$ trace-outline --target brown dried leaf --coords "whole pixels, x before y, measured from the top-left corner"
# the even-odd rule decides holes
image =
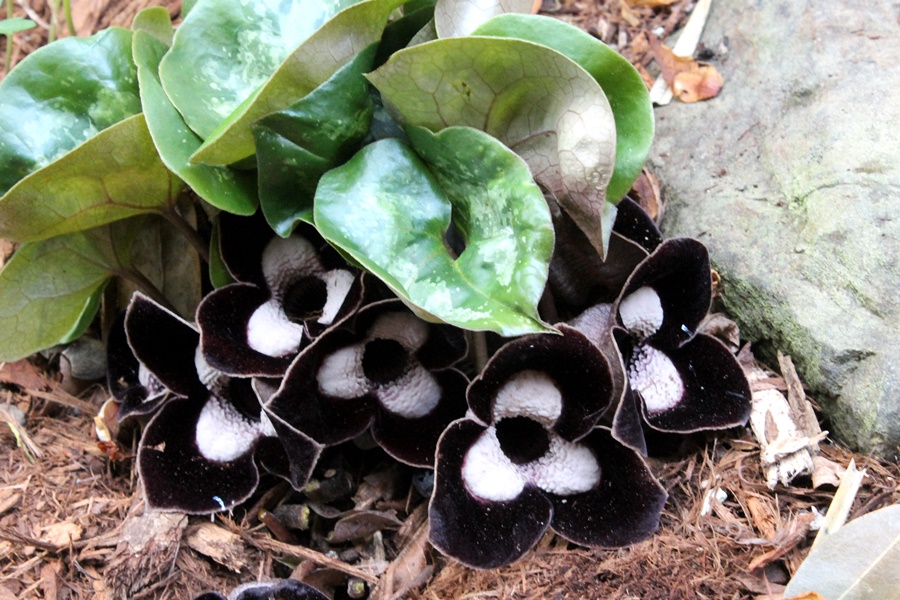
[[[812,592],[808,592],[795,596],[788,598],[783,599],[785,600],[828,600],[816,592]]]
[[[387,512],[369,511],[360,511],[340,519],[336,524],[327,539],[331,543],[341,543],[357,539],[367,538],[377,531],[398,529],[403,523],[395,516]]]
[[[815,516],[810,512],[797,515],[788,522],[787,527],[777,532],[775,540],[776,544],[775,548],[753,559],[747,567],[747,571],[754,571],[767,565],[781,558],[806,539]]]
[[[630,194],[632,197],[657,224],[662,220],[664,209],[661,197],[661,192],[659,182],[656,176],[645,166],[632,187]]]
[[[813,456],[813,465],[812,482],[814,488],[818,488],[823,485],[831,485],[837,487],[840,483],[845,469],[840,465],[822,456]]]
[[[71,542],[79,541],[83,534],[83,527],[74,522],[66,521],[65,522],[55,523],[49,525],[43,528],[43,534],[41,537],[41,541],[49,545],[60,547],[66,547]]]
[[[712,66],[707,64],[702,65],[695,63],[697,66],[696,70],[677,74],[671,84],[673,92],[682,102],[691,103],[709,99],[717,96],[724,84],[724,80],[720,73]]]
[[[188,528],[186,535],[187,544],[194,550],[233,571],[238,573],[247,565],[245,545],[239,536],[222,528],[210,522],[202,522]]]
[[[38,389],[42,390],[49,389],[53,386],[53,381],[50,380],[45,373],[34,365],[27,359],[22,359],[16,362],[0,363],[0,383],[14,384],[24,389]]]
[[[809,437],[815,437],[822,432],[811,405],[807,400],[799,377],[795,369],[790,356],[782,355],[779,351],[778,356],[779,365],[788,387],[788,402],[795,422],[800,432]]]
[[[699,326],[698,331],[715,337],[724,343],[732,353],[736,353],[740,347],[740,332],[737,324],[722,313],[710,313],[704,319]]]
[[[724,80],[715,68],[710,65],[699,63],[691,57],[680,57],[653,35],[649,35],[648,40],[652,54],[660,68],[662,77],[681,101],[688,103],[707,99],[717,96],[724,84]]]

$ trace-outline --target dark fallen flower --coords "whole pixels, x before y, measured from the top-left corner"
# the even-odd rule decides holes
[[[397,300],[373,303],[359,311],[353,320],[328,331],[301,352],[288,371],[280,388],[266,405],[273,418],[290,425],[323,445],[330,446],[353,438],[370,428],[374,440],[392,456],[407,464],[425,466],[433,465],[435,444],[444,427],[465,413],[465,389],[468,381],[462,373],[450,367],[462,358],[467,349],[462,330],[448,326],[427,323],[414,315]]]
[[[706,247],[695,240],[685,238],[668,240],[636,268],[612,309],[614,339],[620,353],[628,384],[613,421],[613,434],[634,449],[646,453],[646,445],[640,424],[642,420],[655,430],[676,433],[688,433],[703,430],[728,428],[746,423],[750,410],[750,389],[741,367],[728,349],[714,337],[697,333],[697,328],[709,309],[711,301],[710,265]]]
[[[201,332],[203,353],[211,366],[232,376],[281,377],[300,350],[321,333],[351,315],[361,303],[363,290],[360,276],[323,241],[311,227],[299,227],[289,239],[277,237],[257,218],[244,218],[222,213],[220,220],[221,257],[238,283],[227,285],[209,294],[198,307],[197,320]],[[248,246],[243,243],[248,239],[255,241]]]
[[[451,424],[439,440],[434,489],[429,509],[431,543],[442,552],[474,568],[493,568],[514,562],[534,546],[549,526],[561,537],[585,546],[618,547],[644,540],[656,529],[666,494],[637,453],[614,440],[607,429],[594,427],[611,401],[612,381],[608,364],[598,348],[576,329],[560,324],[561,336],[547,335],[522,337],[502,347],[468,388],[470,415]]]
[[[144,431],[138,451],[138,467],[148,507],[199,514],[226,510],[243,501],[255,490],[259,477],[257,462],[270,471],[287,479],[299,490],[306,483],[321,450],[320,446],[299,432],[275,426],[261,410],[261,405],[250,379],[233,379],[209,367],[198,348],[199,335],[192,325],[140,294],[135,294],[128,310],[124,324],[135,355],[167,388],[178,394],[161,406]]]
[[[235,589],[227,597],[215,592],[206,592],[194,598],[194,600],[329,600],[326,595],[310,585],[294,579],[272,581],[246,584]]]

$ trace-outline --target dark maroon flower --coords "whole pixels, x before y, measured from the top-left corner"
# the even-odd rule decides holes
[[[513,562],[535,545],[548,527],[564,538],[583,545],[599,547],[619,547],[645,539],[656,529],[666,494],[637,453],[614,440],[607,429],[594,427],[611,400],[612,383],[609,365],[597,347],[578,331],[564,324],[557,326],[562,335],[527,336],[509,343],[497,352],[468,390],[469,416],[450,425],[438,443],[435,486],[429,509],[431,543],[442,552],[475,568],[493,568]]]
[[[199,350],[199,335],[192,325],[144,296],[135,294],[125,317],[125,327],[135,356],[156,378],[176,395],[163,403],[145,429],[138,451],[138,467],[148,506],[153,508],[194,513],[206,513],[229,509],[247,498],[256,488],[259,477],[257,462],[270,471],[287,479],[299,490],[306,483],[321,450],[320,446],[299,432],[272,422],[261,409],[261,403],[250,379],[231,378],[209,367]]]
[[[370,428],[375,441],[398,460],[412,465],[429,466],[433,464],[435,443],[446,425],[465,414],[465,389],[468,382],[463,373],[449,367],[462,358],[467,350],[462,330],[444,325],[430,324],[418,318],[396,299],[372,304],[360,310],[354,319],[325,333],[299,355],[286,374],[281,387],[265,407],[271,414],[324,445],[333,445],[353,438]]]
[[[628,386],[613,421],[613,434],[623,442],[640,451],[646,452],[640,420],[659,431],[679,433],[726,428],[746,423],[751,406],[749,385],[736,359],[722,343],[710,336],[697,333],[697,328],[709,309],[711,300],[710,264],[705,246],[695,240],[684,238],[667,240],[635,269],[611,310],[614,340],[620,352]]]
[[[276,237],[260,217],[244,218],[222,213],[220,220],[221,257],[238,283],[227,285],[209,294],[198,307],[197,320],[201,331],[203,352],[210,365],[227,374],[237,376],[281,377],[296,354],[314,338],[353,313],[362,300],[362,285],[358,271],[352,268],[308,226],[299,227],[289,238]]]

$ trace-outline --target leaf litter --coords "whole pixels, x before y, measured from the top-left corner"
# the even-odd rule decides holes
[[[60,388],[57,374],[43,362],[0,367],[0,464],[0,599],[187,598],[204,590],[229,590],[246,581],[289,575],[326,587],[369,586],[373,598],[443,599],[452,597],[541,598],[783,598],[784,585],[810,551],[820,514],[830,505],[845,468],[853,461],[866,473],[848,503],[849,521],[900,502],[900,467],[851,452],[812,431],[795,450],[809,454],[813,472],[794,479],[774,462],[776,483],[760,464],[761,444],[746,428],[721,437],[694,435],[674,457],[650,463],[670,494],[659,532],[649,540],[629,548],[610,551],[576,548],[549,533],[527,557],[503,569],[476,571],[440,557],[428,546],[424,502],[410,482],[410,473],[387,475],[375,465],[355,466],[369,481],[354,487],[357,497],[334,500],[335,514],[355,516],[365,537],[331,549],[323,542],[329,531],[295,531],[306,545],[277,540],[277,526],[259,515],[297,502],[288,487],[271,482],[247,503],[245,512],[208,518],[145,512],[133,463],[134,444],[111,454],[95,441],[93,418],[107,394],[95,386],[75,397]],[[672,58],[654,51],[651,36],[664,39],[683,25],[693,4],[690,0],[668,2],[544,0],[543,12],[577,25],[616,48],[640,69],[649,85],[654,80],[646,70],[658,54],[664,72]],[[780,361],[783,376],[757,366],[748,346],[738,354],[757,392],[773,390],[786,397],[790,408],[805,413],[796,419],[799,433],[806,432],[806,409],[796,409],[803,388],[785,360]],[[76,30],[85,35],[112,24],[127,26],[138,9],[158,3],[151,0],[123,0],[111,7],[97,1],[74,7]],[[39,27],[16,35],[12,64],[46,42],[49,3],[38,0],[17,5],[14,14],[38,21]],[[651,178],[639,195],[650,204],[660,204],[658,184]],[[709,88],[707,78],[686,62],[690,87]],[[708,331],[733,342],[736,333],[719,319]],[[177,15],[180,1],[163,2],[171,15]],[[333,522],[318,516],[313,527],[333,527]]]

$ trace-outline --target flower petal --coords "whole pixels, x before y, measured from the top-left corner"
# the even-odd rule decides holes
[[[447,369],[432,374],[439,386],[440,398],[437,404],[428,412],[418,417],[410,418],[380,407],[376,411],[376,417],[372,427],[372,435],[376,442],[393,457],[407,464],[425,467],[433,467],[437,442],[442,432],[451,422],[464,416],[467,408],[465,397],[468,380],[462,373],[453,369]]]
[[[613,439],[608,429],[598,427],[580,442],[592,449],[600,465],[601,475],[599,484],[589,491],[571,495],[550,495],[553,505],[552,528],[561,536],[576,543],[589,546],[611,548],[629,545],[646,539],[658,528],[659,520],[667,495],[663,488],[653,476],[640,456]]]
[[[482,372],[470,385],[468,392],[469,405],[474,415],[486,425],[495,422],[497,416],[495,408],[497,396],[503,387],[519,373],[529,371],[543,373],[557,386],[563,402],[561,411],[553,426],[553,430],[567,440],[573,441],[586,434],[596,423],[610,403],[613,384],[608,363],[598,348],[576,329],[563,324],[559,326],[560,335],[535,335],[519,338],[506,344],[491,358]],[[522,410],[531,404],[531,400],[523,399],[518,410]],[[510,405],[510,400],[503,400],[505,406]]]
[[[251,347],[248,343],[248,329],[252,315],[270,299],[269,291],[252,284],[238,283],[223,287],[210,293],[200,304],[197,311],[197,319],[201,332],[201,347],[207,362],[215,368],[229,375],[243,377],[282,377],[301,345],[298,338],[296,346],[289,356],[270,356]],[[286,335],[272,334],[283,338],[302,333],[302,326],[288,322]]]
[[[261,211],[257,211],[252,217],[244,217],[224,212],[218,214],[220,253],[222,259],[235,281],[254,284],[260,287],[266,286],[261,264],[262,255],[266,245],[276,236],[265,219]]]
[[[622,305],[651,306],[650,311],[657,311],[654,303],[636,302],[634,294],[647,294],[638,290],[645,288],[651,289],[658,298],[663,314],[662,322],[654,330],[652,335],[646,336],[646,341],[659,348],[674,348],[692,338],[709,308],[711,301],[711,281],[709,257],[704,244],[689,238],[678,238],[665,241],[645,260],[635,269],[624,288],[616,305],[620,325],[624,325],[621,313]],[[642,322],[639,314],[632,310],[630,319],[635,322]],[[630,332],[641,337],[641,328]]]
[[[716,339],[705,334],[700,334],[679,349],[666,351],[668,358],[679,374],[684,386],[684,395],[675,406],[666,410],[653,411],[644,397],[644,417],[650,426],[661,431],[687,433],[702,430],[727,428],[744,424],[749,419],[751,394],[748,383],[739,364],[727,348]]]
[[[233,460],[223,462],[204,456],[197,442],[198,424],[207,404],[217,400],[208,395],[172,399],[166,403],[150,422],[143,434],[138,453],[138,468],[148,506],[155,509],[181,511],[194,514],[210,513],[225,510],[241,502],[251,495],[257,486],[259,475],[253,459],[253,445]]]
[[[537,489],[526,487],[512,500],[495,502],[485,501],[473,496],[463,481],[462,474],[467,455],[471,449],[485,433],[485,428],[470,420],[464,419],[451,424],[441,437],[438,446],[435,479],[435,487],[429,508],[430,540],[438,550],[472,567],[486,569],[508,564],[519,558],[535,545],[548,526],[551,515],[551,504]]]
[[[324,445],[329,446],[351,439],[366,430],[373,421],[376,401],[367,386],[359,382],[360,374],[355,372],[356,364],[351,357],[342,361],[338,360],[358,344],[358,336],[348,329],[336,328],[321,336],[297,357],[287,372],[281,386],[268,402],[267,409],[292,427]],[[346,394],[340,390],[349,390]]]
[[[142,294],[135,292],[128,307],[125,319],[125,328],[129,343],[135,356],[163,385],[176,394],[186,396],[206,389],[198,377],[195,365],[195,353],[200,340],[199,334],[191,324]]]
[[[134,355],[128,343],[124,325],[125,313],[123,312],[114,320],[108,336],[106,353],[107,363],[107,385],[114,399],[120,405],[116,414],[116,420],[120,422],[130,416],[144,415],[152,413],[168,395],[168,390],[142,366]]]

